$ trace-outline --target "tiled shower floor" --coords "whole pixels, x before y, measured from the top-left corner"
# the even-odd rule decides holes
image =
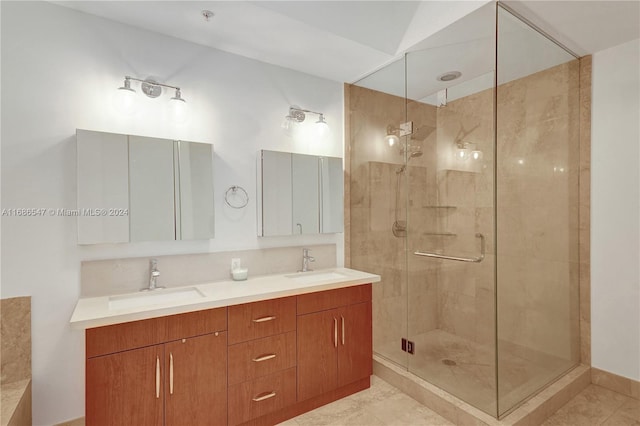
[[[415,347],[415,354],[408,356],[409,370],[423,379],[478,408],[490,414],[495,413],[495,352],[489,345],[482,345],[441,330],[434,330],[414,337]],[[511,351],[507,351],[504,344],[500,351],[500,393],[501,407],[511,407],[569,369],[572,363],[562,359],[529,351],[513,346]],[[393,360],[388,354],[403,354],[395,345],[383,345],[375,351],[379,354]]]

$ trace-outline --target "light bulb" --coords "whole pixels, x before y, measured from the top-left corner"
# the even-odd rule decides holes
[[[286,131],[290,130],[292,126],[293,122],[292,124],[291,116],[287,115],[284,119],[281,125],[281,128]]]
[[[470,153],[468,149],[466,148],[458,148],[456,152],[456,158],[463,161],[468,159],[470,157]]]
[[[478,150],[473,150],[471,154],[471,156],[473,159],[474,160],[479,160],[483,158],[483,154],[482,151]]]
[[[171,110],[172,108],[171,116],[173,121],[180,124],[185,122],[187,118],[187,106],[185,100],[174,100],[172,97],[171,104]]]
[[[315,131],[317,136],[321,138],[325,137],[329,132],[329,128],[322,114],[321,113],[318,120],[315,124]]]
[[[115,96],[115,107],[118,112],[125,115],[130,115],[135,111],[136,103],[137,96],[135,90],[131,88],[129,79],[125,79],[124,86],[118,88],[117,92]]]
[[[388,134],[385,138],[386,141],[391,148],[399,142],[399,137],[394,134]]]

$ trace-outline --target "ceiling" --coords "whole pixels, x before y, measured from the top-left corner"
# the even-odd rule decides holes
[[[487,0],[465,1],[302,1],[52,1],[57,4],[137,27],[340,82],[353,82],[393,62],[409,51],[432,49],[461,40],[470,43],[467,53],[460,51],[454,56],[449,49],[442,49],[442,60],[430,61],[442,65],[442,73],[453,57],[468,57],[474,50],[472,43],[480,43],[493,28],[477,26],[470,21],[447,28],[461,18],[481,9]],[[640,37],[640,0],[624,1],[530,1],[506,1],[507,4],[578,54],[589,54]],[[211,10],[216,14],[208,22],[201,14],[201,10]],[[472,57],[464,66],[474,67]],[[487,59],[478,57],[480,62]]]

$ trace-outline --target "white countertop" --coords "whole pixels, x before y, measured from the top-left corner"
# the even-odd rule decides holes
[[[294,274],[282,274],[252,277],[244,281],[225,281],[185,286],[185,288],[194,288],[203,293],[201,297],[184,300],[175,300],[116,310],[110,308],[110,300],[115,297],[137,296],[158,294],[164,290],[146,293],[133,293],[122,295],[82,298],[78,300],[70,321],[72,328],[84,329],[138,320],[228,306],[264,300],[371,283],[380,281],[381,276],[346,268],[330,268],[332,269]],[[304,283],[306,279],[313,280],[312,276],[326,274],[328,278]],[[165,290],[169,292],[179,290],[181,287],[173,287]],[[306,277],[301,279],[294,279],[290,277]]]

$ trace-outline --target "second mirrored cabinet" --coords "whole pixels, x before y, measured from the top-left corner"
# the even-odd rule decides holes
[[[343,232],[343,171],[342,158],[319,156],[262,150],[258,156],[258,236],[276,236]]]

